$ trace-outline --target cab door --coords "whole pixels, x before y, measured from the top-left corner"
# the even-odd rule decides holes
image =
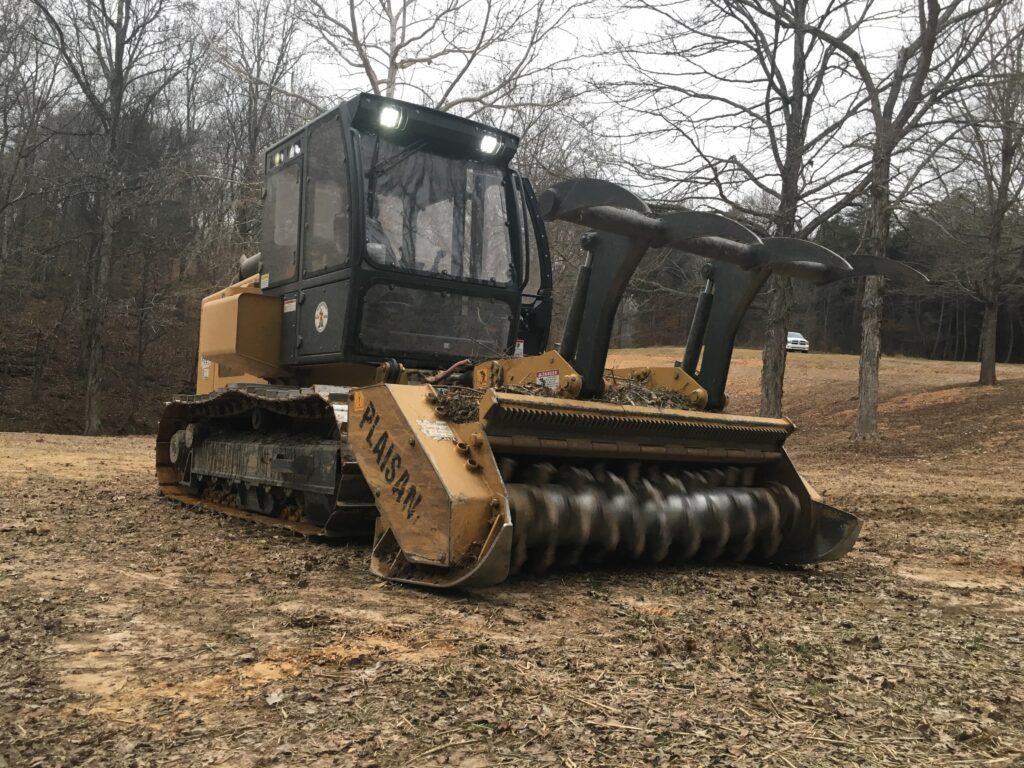
[[[303,191],[303,223],[301,235],[301,274],[296,305],[296,356],[299,363],[338,361],[344,357],[345,328],[351,273],[351,206],[344,136],[344,120],[341,110],[334,110],[307,127],[305,134],[305,161]]]

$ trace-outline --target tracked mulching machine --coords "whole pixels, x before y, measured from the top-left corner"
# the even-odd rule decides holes
[[[801,564],[838,558],[851,549],[861,528],[858,518],[826,505],[796,471],[782,446],[793,429],[791,421],[724,414],[726,381],[737,327],[754,297],[772,272],[821,283],[856,274],[917,275],[890,261],[842,257],[807,241],[759,237],[739,223],[715,214],[682,210],[655,217],[640,199],[612,183],[581,179],[563,182],[539,195],[509,166],[519,143],[515,136],[464,119],[395,100],[362,94],[321,116],[268,150],[261,253],[241,260],[238,281],[202,301],[196,394],[173,397],[162,416],[155,450],[161,492],[172,499],[320,536],[374,535],[371,570],[388,579],[440,587],[494,584],[519,571],[598,562],[716,560]],[[684,355],[676,366],[605,369],[614,316],[630,277],[650,247],[709,260]],[[585,256],[560,346],[550,348],[552,276],[544,219],[583,224]]]

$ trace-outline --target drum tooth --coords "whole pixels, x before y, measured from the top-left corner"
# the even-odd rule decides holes
[[[730,466],[725,468],[724,473],[724,485],[728,487],[736,487],[742,485],[742,472],[740,468],[735,466]]]
[[[646,522],[645,529],[645,543],[644,558],[650,562],[657,563],[665,559],[672,544],[672,533],[669,525],[666,499],[659,489],[648,480],[644,479],[638,484],[638,489],[642,495],[642,501],[641,505],[642,515]]]
[[[605,509],[609,517],[613,519],[617,535],[616,546],[607,551],[608,555],[630,559],[635,559],[643,549],[644,530],[641,522],[636,498],[623,479],[608,471],[606,487],[608,499]]]
[[[708,487],[707,479],[703,474],[691,471],[686,471],[682,473],[682,480],[687,491],[691,493],[705,489]]]
[[[781,543],[781,518],[778,505],[773,495],[763,488],[754,488],[752,492],[758,506],[758,516],[759,522],[757,540],[755,545],[754,556],[759,559],[768,559],[776,553]]]
[[[781,536],[783,540],[789,537],[795,530],[799,524],[800,503],[793,491],[780,483],[771,483],[765,488],[774,498],[778,506],[780,517]]]
[[[515,459],[505,456],[498,459],[498,466],[500,475],[503,482],[507,483],[511,481],[515,474],[518,464]]]
[[[522,482],[535,486],[540,486],[545,485],[551,482],[556,473],[556,468],[551,463],[545,462],[530,465],[524,470]]]
[[[732,510],[733,504],[731,497],[717,490],[703,492],[708,501],[708,508],[711,514],[708,519],[708,526],[701,531],[703,540],[697,558],[705,562],[709,562],[721,558],[730,537],[730,522],[733,514]]]
[[[756,479],[757,467],[754,465],[747,465],[742,468],[742,475],[741,484],[745,487],[751,487],[755,485]]]
[[[696,538],[700,539],[694,528],[685,487],[678,477],[668,474],[662,474],[659,486],[665,501],[665,510],[670,542],[670,553],[674,553],[672,559],[682,559],[677,557],[680,550],[685,548]]]
[[[546,487],[535,493],[539,503],[537,518],[541,521],[535,536],[530,536],[532,545],[527,567],[534,573],[542,573],[547,570],[555,563],[559,537],[559,532],[564,503],[564,497],[554,488]]]
[[[685,495],[687,491],[686,487],[681,479],[676,475],[668,473],[662,473],[660,479],[659,486],[665,494],[678,494]]]
[[[703,546],[705,538],[713,535],[714,525],[714,511],[712,510],[709,496],[702,491],[685,496],[688,527],[693,534],[692,538],[683,542],[683,546],[678,549],[678,560],[688,560],[694,558]]]
[[[664,482],[664,473],[661,467],[656,464],[651,464],[646,467],[644,474],[644,477],[657,487],[661,487]]]
[[[792,552],[810,544],[817,528],[817,513],[814,504],[803,505],[792,489],[777,483],[772,483],[769,487],[774,493],[779,505],[781,514],[784,520],[788,520],[788,525],[784,525],[782,531],[782,541],[777,554],[784,556],[786,552]]]
[[[713,488],[719,488],[726,485],[726,472],[720,468],[715,467],[705,470],[704,473],[708,487]]]
[[[508,488],[508,499],[513,522],[513,541],[510,566],[510,573],[515,574],[520,571],[527,558],[530,533],[536,529],[534,510],[535,504],[533,499],[534,489],[520,484],[510,484]]]
[[[593,545],[588,552],[588,559],[592,562],[603,562],[610,554],[618,549],[621,538],[621,528],[619,516],[616,506],[618,502],[603,489],[595,488],[598,507],[598,523],[593,541]]]
[[[648,524],[641,500],[636,493],[630,491],[631,501],[629,507],[629,524],[631,528],[630,545],[624,550],[623,554],[627,559],[636,560],[642,558],[647,546]]]
[[[567,545],[560,555],[560,563],[567,566],[574,566],[579,562],[584,552],[595,535],[596,529],[600,522],[600,501],[595,489],[581,489],[568,498],[566,523],[563,527],[563,541]]]
[[[579,491],[594,485],[596,481],[592,472],[585,468],[571,465],[567,465],[562,467],[559,472],[559,481],[564,484],[573,489]]]
[[[757,530],[757,502],[750,489],[735,489],[729,494],[733,503],[733,511],[731,531],[731,538],[727,546],[726,555],[730,560],[741,561],[747,558],[755,545]]]

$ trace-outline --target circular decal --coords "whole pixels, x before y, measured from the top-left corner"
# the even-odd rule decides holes
[[[314,325],[317,332],[322,333],[327,326],[329,314],[327,303],[322,301],[317,306],[314,313]]]

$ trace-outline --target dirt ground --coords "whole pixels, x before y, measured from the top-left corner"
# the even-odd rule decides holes
[[[735,567],[569,572],[468,593],[433,593],[379,582],[368,573],[366,544],[329,545],[172,505],[156,497],[151,462],[152,438],[86,438],[20,433],[0,434],[0,767],[81,766],[719,765],[724,766],[1024,765],[1024,368],[1001,367],[1001,387],[974,388],[975,365],[888,358],[883,365],[882,440],[868,445],[848,441],[856,388],[855,358],[812,354],[790,360],[786,409],[800,428],[789,443],[797,465],[831,502],[865,517],[864,535],[852,554],[841,562],[795,570]],[[733,412],[756,410],[757,354],[740,351],[732,384]],[[630,361],[671,360],[671,349],[618,353]]]

